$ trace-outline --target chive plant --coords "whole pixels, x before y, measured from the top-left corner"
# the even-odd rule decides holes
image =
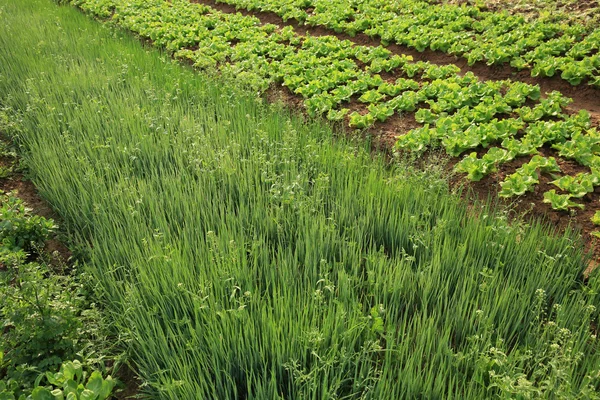
[[[402,164],[391,166],[359,145],[335,137],[327,126],[291,115],[279,106],[267,105],[231,82],[179,66],[157,51],[147,49],[126,33],[90,20],[74,9],[42,0],[0,1],[0,102],[5,113],[20,126],[10,133],[21,146],[24,160],[39,190],[57,210],[97,282],[98,295],[122,345],[129,349],[148,398],[181,399],[289,399],[510,398],[599,398],[600,362],[596,332],[600,287],[597,276],[583,279],[587,258],[574,234],[559,235],[539,223],[508,223],[505,215],[485,206],[468,207],[449,190],[443,175]]]

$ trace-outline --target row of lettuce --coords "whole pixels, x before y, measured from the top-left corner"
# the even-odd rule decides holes
[[[570,0],[557,2],[553,0],[537,0],[533,2],[524,0],[512,0],[508,1],[500,0],[480,0],[476,2],[468,2],[482,10],[489,11],[499,10],[504,11],[517,15],[521,15],[530,20],[535,19],[550,22],[554,22],[585,25],[591,29],[600,26],[600,3],[591,1],[589,2],[583,2],[576,0]],[[425,0],[432,4],[452,4],[459,5],[467,3],[463,0]]]
[[[570,116],[565,109],[572,100],[557,92],[541,95],[539,86],[513,81],[482,81],[470,72],[460,76],[460,69],[454,65],[441,66],[423,61],[414,62],[410,56],[395,55],[383,47],[362,46],[331,36],[299,36],[290,26],[281,28],[271,24],[263,24],[255,17],[220,12],[208,6],[181,0],[169,2],[158,0],[72,0],[74,4],[97,16],[107,18],[169,50],[177,57],[188,60],[199,68],[214,69],[243,81],[258,91],[263,91],[275,84],[280,84],[304,98],[304,104],[309,115],[323,115],[332,120],[346,120],[352,127],[367,128],[392,116],[415,112],[415,120],[423,125],[398,138],[397,149],[418,152],[441,145],[449,155],[456,157],[467,154],[455,169],[476,181],[498,170],[501,165],[522,156],[536,156],[530,162],[503,180],[500,197],[518,196],[533,190],[538,183],[540,173],[550,171],[540,165],[553,164],[552,173],[560,173],[556,159],[538,156],[540,148],[551,145],[562,158],[573,160],[591,170],[574,176],[558,176],[552,182],[557,188],[546,192],[543,197],[556,211],[584,207],[574,201],[593,191],[599,184],[600,157],[596,155],[600,141],[600,135],[592,126],[590,114],[584,110]],[[472,150],[490,147],[490,151],[480,157]],[[363,103],[363,108],[350,112],[350,107]]]
[[[484,11],[475,6],[444,4],[433,4],[420,0],[371,0],[367,1],[325,0],[216,0],[246,10],[274,12],[285,20],[292,19],[311,26],[321,26],[353,36],[360,32],[379,39],[385,45],[392,43],[410,47],[422,52],[427,49],[438,51],[462,57],[471,65],[481,61],[491,65],[509,64],[518,70],[529,69],[532,76],[550,77],[557,75],[575,86],[585,82],[600,88],[600,28],[593,29],[580,24],[551,23],[540,20],[530,21],[521,15]]]

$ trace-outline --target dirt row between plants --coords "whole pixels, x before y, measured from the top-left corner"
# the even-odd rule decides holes
[[[582,200],[586,206],[586,210],[578,210],[571,213],[553,210],[549,204],[543,203],[543,193],[555,187],[549,183],[555,178],[547,175],[540,175],[540,182],[533,191],[516,199],[503,199],[498,197],[501,182],[523,164],[529,161],[529,157],[521,157],[499,167],[497,171],[487,176],[479,182],[468,181],[463,175],[454,175],[450,181],[454,187],[466,186],[465,196],[478,201],[485,201],[491,198],[498,199],[499,203],[511,210],[510,215],[514,217],[519,216],[529,219],[543,219],[560,231],[572,228],[582,233],[586,248],[592,252],[593,256],[588,272],[600,263],[600,240],[591,233],[600,229],[590,219],[600,204],[600,187],[596,188],[594,193],[587,194]],[[411,54],[415,60],[428,61],[440,65],[453,64],[458,65],[463,73],[470,71],[483,80],[501,80],[508,79],[540,85],[542,92],[556,90],[573,98],[574,102],[566,110],[571,114],[583,109],[588,110],[592,116],[592,121],[595,126],[600,126],[600,91],[591,87],[573,87],[560,79],[539,79],[531,77],[527,71],[514,74],[509,67],[490,67],[484,64],[469,67],[465,61],[443,53],[428,51],[420,53],[415,50],[395,45],[385,47],[396,54]],[[374,46],[381,45],[378,41],[363,34],[352,37],[345,34],[337,34],[325,28],[301,25],[296,22],[284,21],[272,12],[249,12],[245,10],[237,10],[231,5],[217,3],[212,0],[190,0],[193,2],[206,5],[225,13],[238,13],[256,17],[264,24],[270,23],[281,27],[290,26],[300,35],[322,36],[333,35],[342,40],[349,40],[359,45]],[[370,138],[373,150],[385,154],[391,159],[394,154],[393,146],[397,137],[421,125],[414,120],[414,113],[396,114],[383,123],[378,123],[366,133]],[[266,93],[267,101],[281,101],[291,108],[305,115],[301,97],[284,87],[272,87]],[[565,160],[558,156],[558,152],[547,145],[540,149],[542,156],[554,156],[564,174],[574,175],[581,172],[589,172],[588,168],[569,160]],[[439,151],[428,151],[419,163],[426,167],[429,162],[445,162],[449,171],[461,158],[441,155]],[[354,100],[344,106],[354,111],[362,111],[366,106]],[[385,73],[381,76],[386,80],[394,80],[394,75]],[[342,128],[349,129],[347,118]],[[479,148],[479,156],[488,150]]]

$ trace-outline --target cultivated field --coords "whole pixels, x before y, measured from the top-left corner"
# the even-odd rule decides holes
[[[302,399],[505,398],[600,399],[600,350],[597,337],[600,300],[600,272],[585,273],[590,261],[581,234],[516,217],[468,194],[472,189],[485,196],[534,201],[534,215],[546,215],[563,229],[570,221],[584,229],[588,245],[600,220],[600,135],[599,131],[600,29],[582,10],[569,24],[521,12],[516,1],[510,13],[496,11],[492,1],[458,6],[453,2],[402,0],[395,1],[241,0],[220,3],[179,0],[72,0],[60,5],[48,0],[0,1],[0,105],[6,121],[0,128],[13,140],[33,182],[58,215],[79,266],[90,274],[86,283],[102,311],[110,340],[122,351],[140,379],[138,393],[148,399]],[[42,378],[16,389],[0,386],[0,399],[52,391],[53,380]],[[15,353],[2,345],[6,361],[0,376],[5,382]],[[32,367],[55,372],[59,364]],[[89,359],[75,352],[85,369]],[[469,183],[460,193],[456,180]]]
[[[164,48],[198,68],[236,78],[258,92],[269,92],[271,97],[281,97],[310,116],[322,116],[352,129],[370,129],[378,145],[391,152],[420,156],[432,149],[442,149],[450,158],[452,166],[484,198],[490,194],[519,204],[518,209],[547,217],[562,228],[570,224],[582,229],[591,244],[598,235],[595,225],[600,223],[600,198],[594,191],[600,183],[597,125],[600,120],[600,53],[600,31],[593,19],[586,23],[559,23],[551,19],[529,19],[519,13],[500,13],[476,6],[429,3],[415,0],[358,2],[328,1],[227,0],[228,5],[207,0],[198,3],[153,1],[79,0],[72,2],[100,18],[107,18]]]

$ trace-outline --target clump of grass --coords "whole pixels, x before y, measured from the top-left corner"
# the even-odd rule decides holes
[[[89,247],[89,260],[106,309],[146,384],[148,397],[182,399],[371,398],[375,399],[529,397],[598,398],[600,357],[596,336],[600,286],[597,275],[584,282],[585,255],[572,234],[558,236],[542,225],[513,225],[486,207],[470,212],[436,174],[415,173],[406,165],[391,168],[364,149],[333,139],[327,127],[306,122],[263,104],[228,82],[197,74],[172,63],[158,52],[145,50],[128,35],[94,23],[70,8],[56,7],[46,0],[0,1],[4,23],[0,28],[0,102],[22,116],[18,139],[26,151],[26,162],[38,186],[64,219],[73,236]]]

